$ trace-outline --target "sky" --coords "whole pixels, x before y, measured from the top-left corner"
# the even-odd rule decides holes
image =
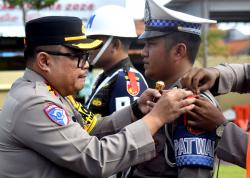
[[[132,14],[134,18],[138,19],[142,19],[144,14],[144,8],[145,0],[126,0],[126,6]],[[220,23],[218,24],[218,28],[222,30],[227,30],[233,28],[235,28],[241,32],[246,35],[250,35],[250,22],[248,23]],[[155,0],[162,4],[164,4],[169,0]]]
[[[138,19],[142,19],[144,14],[144,12],[145,0],[126,0],[126,6],[132,14],[134,18]],[[169,0],[154,0],[162,4],[164,4]]]

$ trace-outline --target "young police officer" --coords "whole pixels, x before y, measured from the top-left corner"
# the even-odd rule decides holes
[[[145,45],[142,51],[145,72],[145,76],[151,79],[164,81],[167,89],[174,87],[182,87],[179,80],[185,73],[191,69],[196,57],[199,48],[200,42],[201,25],[205,23],[216,23],[214,21],[193,16],[169,9],[157,3],[153,0],[146,0],[145,9],[145,31],[139,38],[145,40]],[[201,130],[196,130],[188,126],[186,122],[190,116],[182,115],[176,123],[166,125],[158,131],[154,137],[156,145],[157,154],[156,158],[144,163],[135,166],[132,177],[169,177],[174,178],[178,177],[183,178],[211,178],[212,174],[214,159],[214,150],[216,137],[214,132],[208,133]],[[209,99],[215,105],[217,104],[212,95],[208,93],[202,93],[202,96]]]
[[[96,48],[101,45],[102,41],[87,39],[84,33],[84,27],[81,20],[77,17],[57,16],[49,16],[29,21],[25,26],[26,38],[25,56],[27,60],[24,76],[16,80],[7,96],[6,101],[0,114],[0,177],[38,178],[49,178],[106,177],[129,166],[152,158],[155,154],[154,144],[152,136],[165,122],[169,122],[185,111],[194,108],[191,104],[195,99],[182,100],[193,93],[182,90],[173,90],[169,92],[164,92],[155,107],[142,119],[122,129],[126,125],[131,122],[133,113],[130,107],[125,108],[109,117],[96,119],[90,116],[82,118],[80,113],[89,112],[79,105],[76,109],[71,103],[67,96],[75,94],[83,87],[88,67],[88,50]],[[146,101],[155,96],[159,97],[159,93],[154,90],[148,90],[138,100],[132,110],[147,113]],[[120,132],[113,135],[104,137],[99,140],[94,136],[90,136],[86,130],[94,134],[104,135],[108,133]],[[162,117],[168,114],[168,118]]]

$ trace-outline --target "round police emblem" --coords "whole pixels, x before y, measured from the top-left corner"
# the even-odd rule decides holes
[[[102,106],[102,100],[98,98],[97,98],[93,100],[92,103],[93,105],[98,107]]]

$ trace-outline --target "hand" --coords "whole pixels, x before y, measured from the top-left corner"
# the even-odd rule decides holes
[[[149,113],[145,116],[143,118],[144,121],[150,130],[153,135],[160,127],[161,127],[165,124],[171,122],[185,112],[190,110],[194,108],[193,104],[196,99],[197,98],[186,98],[194,94],[190,91],[188,91],[181,89],[173,89],[171,90],[164,90],[162,91],[162,95],[160,98]]]
[[[219,72],[217,69],[213,68],[200,68],[194,67],[187,73],[184,76],[181,80],[181,81],[183,88],[186,88],[191,90],[195,93],[199,94],[201,90],[202,91],[203,91],[211,89],[215,83],[216,80],[219,76]]]
[[[162,95],[161,94],[158,90],[149,88],[148,89],[144,91],[140,97],[139,97],[137,101],[139,106],[139,108],[143,114],[146,114],[151,110],[149,106],[148,107],[148,102],[153,101],[155,97],[156,98],[158,98]]]
[[[191,127],[204,130],[207,131],[211,131],[215,129],[220,125],[226,121],[225,117],[224,117],[222,112],[216,107],[206,99],[202,98],[200,98],[195,101],[195,106],[193,110],[187,112],[188,116],[189,114],[188,121],[188,125]]]

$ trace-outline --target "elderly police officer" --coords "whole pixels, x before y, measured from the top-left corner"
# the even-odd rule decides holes
[[[201,26],[205,23],[215,23],[216,21],[201,18],[193,16],[167,8],[158,3],[154,0],[146,0],[145,9],[145,31],[139,38],[145,40],[145,45],[142,51],[145,72],[145,76],[151,79],[164,81],[167,89],[174,87],[182,87],[179,80],[189,69],[191,69],[196,57],[200,43]],[[154,137],[156,143],[157,157],[147,162],[136,165],[132,174],[135,177],[160,177],[203,178],[212,177],[212,173],[214,160],[214,148],[216,139],[215,132],[208,133],[201,130],[196,130],[189,127],[186,123],[189,117],[186,115],[181,115],[176,123],[172,124],[168,124],[158,131]],[[216,106],[216,101],[210,93],[206,92],[201,94]]]
[[[100,45],[102,41],[87,39],[84,33],[84,28],[80,19],[75,17],[49,16],[30,21],[25,25],[26,36],[25,41],[26,45],[25,54],[27,65],[24,76],[15,81],[7,97],[0,116],[0,178],[8,177],[31,178],[38,177],[42,178],[97,177],[106,177],[129,166],[152,158],[155,154],[155,150],[152,135],[166,122],[170,121],[186,110],[192,109],[194,100],[188,99],[182,100],[193,93],[182,90],[173,90],[169,92],[164,92],[155,106],[144,118],[122,129],[123,127],[131,122],[133,113],[130,106],[105,119],[95,119],[87,115],[80,124],[74,121],[80,121],[79,112],[87,112],[83,107],[75,108],[77,105],[72,102],[73,99],[65,96],[75,94],[83,87],[88,67],[88,50],[96,48]],[[149,90],[142,95],[132,110],[147,113],[146,101],[152,97],[161,95],[156,91]],[[117,132],[121,129],[119,133],[98,140],[96,136],[91,136],[83,129],[81,125],[87,130],[100,135]],[[169,115],[168,119],[164,118],[165,114]]]

